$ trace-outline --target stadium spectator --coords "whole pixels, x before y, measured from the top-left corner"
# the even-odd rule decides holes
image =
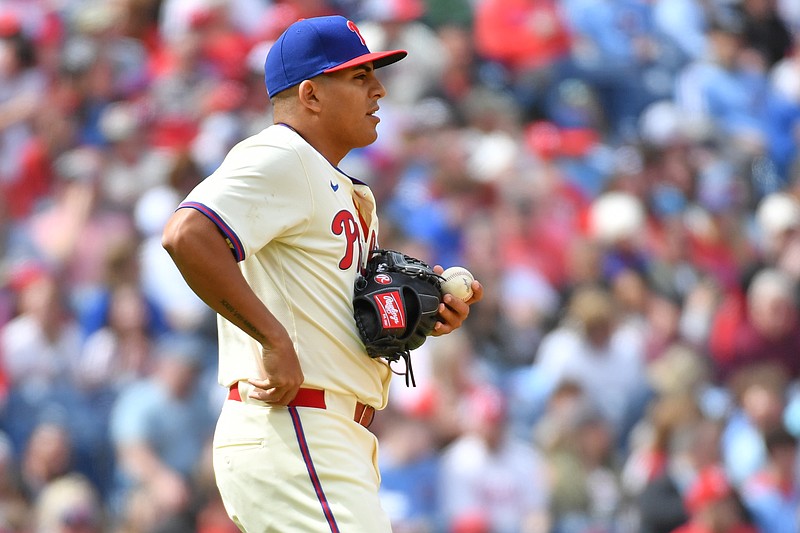
[[[27,442],[22,454],[21,469],[21,477],[25,490],[29,497],[35,500],[54,481],[69,473],[73,465],[73,444],[67,427],[59,423],[49,422],[42,422],[35,428]]]
[[[643,339],[639,331],[621,326],[616,308],[618,304],[606,290],[599,286],[580,287],[573,293],[567,306],[567,315],[560,325],[543,338],[534,363],[541,381],[554,388],[568,380],[579,384],[590,402],[610,425],[615,439],[624,439],[647,393]]]
[[[758,530],[747,521],[740,504],[735,489],[731,487],[722,469],[717,466],[710,466],[700,471],[695,480],[691,482],[688,490],[684,497],[686,507],[690,516],[689,520],[686,524],[675,529],[672,533],[758,533]]]
[[[24,217],[30,213],[34,203],[47,192],[48,182],[39,179],[29,180],[22,174],[24,149],[32,137],[32,121],[46,88],[44,75],[37,65],[37,50],[35,44],[27,33],[23,30],[22,21],[7,11],[0,26],[0,185],[4,195],[10,199],[9,206],[14,217]]]
[[[755,524],[764,532],[777,533],[790,533],[800,529],[800,518],[797,513],[800,502],[800,487],[796,478],[797,454],[797,438],[781,426],[767,432],[764,437],[767,454],[767,460],[763,468],[744,481],[741,492],[744,504],[753,516]]]
[[[11,532],[29,530],[31,518],[30,501],[26,496],[20,474],[20,468],[10,440],[5,434],[0,434],[0,510],[0,527]]]
[[[209,384],[201,379],[203,346],[194,338],[169,337],[160,341],[156,349],[156,361],[152,374],[126,387],[121,391],[110,415],[110,432],[112,441],[117,451],[117,474],[114,503],[121,518],[135,520],[139,505],[150,505],[154,507],[150,514],[155,522],[186,519],[193,496],[191,479],[213,431],[214,415],[208,389]]]
[[[644,533],[669,533],[688,522],[689,514],[685,501],[686,492],[700,472],[719,463],[719,440],[720,430],[718,424],[711,420],[701,418],[681,417],[685,419],[658,436],[665,438],[662,470],[647,481],[635,497],[639,512],[639,532]]]
[[[152,346],[154,338],[147,329],[149,317],[147,304],[137,286],[124,284],[114,287],[109,297],[108,310],[108,325],[97,330],[88,336],[84,343],[79,363],[76,364],[76,381],[83,389],[117,391],[146,374],[151,363]]]
[[[710,20],[707,32],[710,45],[708,57],[694,61],[682,69],[676,82],[676,102],[683,113],[694,114],[711,120],[719,140],[726,143],[726,158],[735,165],[744,165],[741,171],[754,161],[764,161],[763,165],[751,167],[750,187],[757,198],[775,191],[784,177],[776,175],[766,157],[769,153],[770,143],[769,133],[774,126],[773,122],[781,119],[783,106],[775,99],[774,91],[770,86],[764,61],[758,54],[750,54],[745,45],[744,37],[745,27],[741,17],[731,12],[719,13]]]
[[[534,426],[534,440],[540,448],[549,473],[550,497],[548,508],[553,529],[558,532],[569,533],[591,530],[606,531],[619,521],[622,515],[622,495],[613,426],[608,421],[593,405],[579,384],[567,381],[562,383],[552,396],[543,415]]]
[[[480,521],[488,531],[496,533],[544,533],[549,529],[548,507],[550,488],[544,463],[539,452],[528,443],[510,435],[504,427],[508,406],[501,392],[488,385],[478,385],[468,393],[462,406],[464,432],[443,450],[440,463],[439,484],[440,509],[445,530],[459,531],[465,522]]]
[[[119,287],[125,287],[141,293],[141,267],[137,252],[141,244],[138,238],[130,241],[122,241],[107,249],[103,260],[102,275],[94,286],[86,287],[79,302],[74,303],[84,339],[101,329],[109,326],[112,321],[112,303],[114,291]],[[151,300],[140,294],[143,300],[144,314],[142,328],[145,335],[156,337],[168,330],[162,309]]]
[[[574,42],[569,66],[562,73],[562,79],[575,78],[585,81],[597,94],[604,112],[604,133],[617,141],[631,141],[637,137],[636,124],[638,116],[648,104],[670,94],[670,85],[667,79],[683,65],[684,57],[674,42],[658,31],[654,18],[654,3],[635,0],[616,1],[570,0],[562,4]]]
[[[105,530],[105,518],[101,499],[95,487],[85,478],[78,474],[68,474],[53,481],[44,488],[38,498],[35,507],[35,522],[34,531],[44,533],[100,533]]]
[[[550,0],[490,0],[479,3],[475,9],[474,32],[474,41],[479,54],[501,67],[503,76],[500,81],[507,85],[521,107],[526,121],[543,118],[546,113],[543,104],[549,97],[551,88],[563,62],[569,57],[571,42],[570,30],[557,2]]]
[[[750,367],[773,362],[781,367],[789,379],[800,377],[800,359],[796,358],[800,350],[800,321],[797,304],[797,288],[794,281],[787,275],[779,270],[767,268],[759,271],[749,284],[745,301],[740,304],[739,311],[732,309],[724,311],[734,314],[733,320],[723,315],[715,323],[716,331],[712,332],[711,352],[718,378],[722,380],[731,379],[735,374],[745,371]],[[738,313],[739,320],[734,319]]]
[[[65,288],[57,277],[43,266],[32,262],[18,266],[11,283],[17,292],[18,314],[2,330],[0,338],[2,342],[3,366],[5,372],[14,387],[32,394],[37,390],[43,391],[54,386],[65,376],[70,376],[80,345],[80,335],[77,323],[71,314],[66,301]]]
[[[743,0],[738,6],[743,17],[744,33],[744,39],[746,46],[754,50],[760,54],[769,68],[786,55],[792,46],[793,40],[787,23],[779,16],[776,0]]]
[[[422,533],[437,530],[439,499],[437,487],[439,476],[439,457],[436,452],[437,441],[435,433],[423,417],[406,414],[398,410],[392,410],[379,422],[380,426],[373,429],[379,437],[381,445],[380,453],[381,482],[380,495],[382,503],[390,517],[394,531],[410,533]]]
[[[781,366],[765,364],[757,367],[751,367],[737,376],[730,386],[734,399],[734,405],[726,419],[720,443],[722,459],[729,481],[738,488],[749,478],[765,467],[768,457],[765,437],[782,426],[787,399],[785,393],[788,377]]]
[[[99,116],[99,129],[104,141],[108,144],[104,166],[100,181],[101,197],[108,208],[129,210],[141,196],[147,190],[167,183],[174,156],[172,152],[152,147],[146,139],[146,126],[136,106],[126,103],[113,103],[105,107]]]

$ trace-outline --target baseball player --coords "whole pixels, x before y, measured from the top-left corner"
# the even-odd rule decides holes
[[[215,431],[213,455],[217,483],[228,513],[243,532],[386,532],[392,529],[378,499],[377,441],[367,428],[375,410],[386,406],[391,371],[386,360],[368,357],[356,329],[352,304],[354,280],[377,242],[378,226],[374,197],[367,186],[336,168],[351,149],[368,145],[377,139],[379,101],[386,93],[374,70],[402,59],[406,51],[370,52],[354,23],[340,16],[304,19],[291,25],[270,48],[265,65],[266,88],[273,105],[275,124],[234,146],[219,168],[191,192],[164,228],[163,243],[192,289],[219,314],[219,382],[230,390]],[[476,280],[472,299],[465,303],[450,296],[443,298],[433,336],[448,333],[460,326],[469,313],[469,306],[482,298],[483,288]]]

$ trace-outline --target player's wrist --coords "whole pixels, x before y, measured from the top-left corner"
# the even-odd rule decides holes
[[[260,342],[262,348],[262,352],[271,352],[280,351],[288,349],[293,349],[293,343],[288,333],[282,325],[278,324],[276,327],[270,328],[266,331]]]

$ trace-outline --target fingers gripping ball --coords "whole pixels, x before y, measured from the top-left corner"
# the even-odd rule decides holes
[[[458,266],[454,266],[445,270],[441,275],[443,279],[441,288],[444,293],[448,293],[464,301],[468,300],[473,296],[472,284],[474,277],[466,268]]]

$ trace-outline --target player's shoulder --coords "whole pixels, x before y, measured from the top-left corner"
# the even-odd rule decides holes
[[[245,152],[253,149],[262,150],[266,148],[278,151],[291,151],[295,149],[296,139],[297,135],[288,128],[277,125],[271,125],[243,139],[233,146],[228,155],[235,155],[239,152]]]
[[[220,177],[231,176],[255,176],[268,177],[273,174],[282,174],[288,171],[296,170],[302,167],[301,158],[298,154],[295,140],[278,126],[271,126],[242,140],[231,148],[212,176]]]
[[[286,165],[299,164],[307,165],[317,160],[322,156],[296,132],[287,126],[276,124],[268,127],[242,140],[231,149],[226,159],[234,161],[240,160],[247,161],[251,164],[258,162],[271,165],[281,162]]]

